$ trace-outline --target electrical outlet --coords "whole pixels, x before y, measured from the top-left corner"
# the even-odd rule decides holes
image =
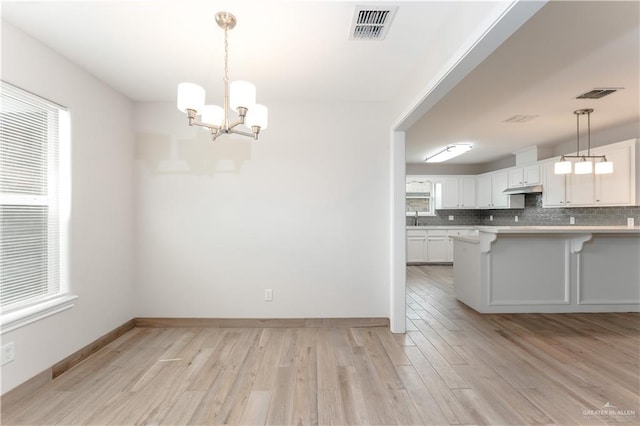
[[[14,342],[10,342],[2,346],[1,351],[1,365],[4,365],[14,360],[15,355],[14,346]]]
[[[271,289],[265,289],[264,300],[267,301],[273,301],[273,290]]]
[[[631,218],[627,218],[627,226],[632,227],[634,226],[634,219],[632,216]]]
[[[489,218],[490,221],[493,221],[493,215],[490,215]]]
[[[576,224],[575,223],[575,217],[570,217],[569,223],[572,225]]]
[[[517,220],[519,220],[517,215],[514,216],[514,221],[517,222],[519,221]]]
[[[449,215],[448,218],[449,221],[453,221],[454,219],[454,215]]]

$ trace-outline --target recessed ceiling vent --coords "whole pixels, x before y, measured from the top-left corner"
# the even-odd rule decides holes
[[[354,17],[351,28],[349,40],[383,40],[386,36],[390,25],[397,9],[397,6],[387,7],[356,6],[354,12]]]
[[[597,88],[577,96],[576,99],[599,99],[609,95],[623,88]]]
[[[503,121],[503,122],[508,123],[525,123],[539,117],[539,115],[515,115],[513,116],[508,118],[504,120]]]

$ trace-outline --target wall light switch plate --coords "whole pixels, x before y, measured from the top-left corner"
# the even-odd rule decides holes
[[[576,224],[575,223],[575,217],[570,217],[569,223],[572,225]]]
[[[265,293],[264,298],[265,301],[273,301],[273,290],[271,289],[265,289]]]
[[[632,227],[634,226],[634,219],[632,216],[631,218],[627,218],[627,226]]]
[[[449,221],[453,221],[454,219],[454,215],[449,215],[448,218]]]

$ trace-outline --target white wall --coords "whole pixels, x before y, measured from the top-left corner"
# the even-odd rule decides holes
[[[6,392],[125,322],[133,317],[133,197],[132,186],[134,143],[131,121],[132,106],[131,102],[64,58],[5,22],[2,22],[2,79],[69,108],[72,121],[72,202],[69,255],[71,292],[79,296],[76,306],[64,312],[2,335],[2,342],[15,341],[15,361],[2,367],[2,393]]]
[[[390,242],[389,237],[389,111],[384,103],[317,103],[297,104],[268,102],[271,125],[256,142],[236,137],[223,136],[216,142],[210,142],[206,130],[188,127],[185,115],[179,112],[173,103],[136,104],[138,269],[137,271],[137,316],[254,318],[305,317],[389,317]],[[274,302],[263,301],[265,288],[273,288]]]

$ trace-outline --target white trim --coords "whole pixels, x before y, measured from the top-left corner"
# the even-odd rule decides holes
[[[392,132],[390,136],[390,153],[391,183],[390,187],[391,209],[391,227],[390,231],[391,249],[390,257],[391,262],[390,275],[391,280],[390,293],[390,329],[392,333],[404,333],[406,329],[406,319],[405,315],[406,307],[406,226],[405,205],[406,187],[405,164],[405,132]]]
[[[33,305],[4,314],[0,315],[0,335],[17,329],[40,320],[69,309],[73,307],[78,296],[69,294],[64,294],[37,304]]]

